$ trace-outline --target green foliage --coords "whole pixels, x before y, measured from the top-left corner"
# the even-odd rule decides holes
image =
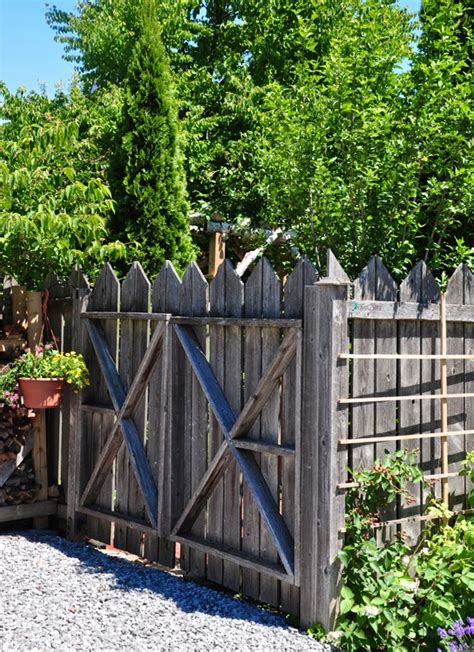
[[[371,526],[380,520],[380,511],[397,499],[405,502],[410,501],[406,483],[422,481],[422,472],[415,464],[415,452],[398,451],[393,454],[386,453],[383,461],[377,461],[371,470],[351,473],[359,486],[350,490],[347,500],[346,541],[340,556],[343,566],[343,583],[337,632],[331,634],[347,652],[362,650],[384,650],[388,652],[407,652],[434,648],[439,636],[436,629],[472,615],[474,608],[474,521],[472,517],[455,516],[433,497],[427,511],[440,519],[428,523],[413,551],[400,536],[382,545],[377,544]]]
[[[123,246],[118,242],[105,243],[108,219],[113,210],[113,203],[87,123],[86,102],[77,89],[73,91],[70,98],[59,92],[53,100],[34,93],[26,95],[21,91],[12,96],[4,86],[0,89],[3,97],[0,114],[3,121],[0,125],[0,266],[1,272],[12,274],[19,283],[31,289],[41,289],[45,277],[49,271],[54,271],[62,279],[66,279],[76,263],[92,276],[106,259],[118,259],[123,253]]]
[[[143,0],[140,4],[142,13],[139,36],[134,47],[127,73],[123,120],[119,149],[113,167],[113,180],[117,202],[117,213],[113,226],[118,236],[125,237],[130,243],[127,249],[128,261],[138,260],[149,274],[156,274],[166,259],[170,259],[178,268],[183,268],[192,258],[193,254],[187,218],[188,207],[185,190],[185,183],[172,81],[166,54],[159,37],[160,27],[153,14],[154,0]]]
[[[184,134],[184,157],[191,208],[209,218],[216,212],[234,224],[255,227],[282,227],[293,234],[292,241],[322,268],[324,248],[331,246],[349,273],[356,274],[372,253],[380,254],[399,279],[417,259],[424,258],[439,276],[462,262],[473,262],[474,218],[473,102],[472,87],[472,11],[460,0],[425,0],[419,23],[393,0],[165,0],[156,0],[155,9],[176,81],[180,116]],[[130,0],[79,2],[77,15],[51,10],[48,18],[71,56],[76,58],[86,90],[122,86],[139,31],[136,4]]]

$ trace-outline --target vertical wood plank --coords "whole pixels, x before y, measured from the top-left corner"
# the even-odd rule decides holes
[[[82,462],[84,454],[84,444],[81,408],[82,392],[70,393],[69,408],[69,435],[68,458],[67,507],[67,537],[74,540],[79,537],[81,526],[83,519],[78,519],[76,510],[86,479],[84,475],[85,466]],[[79,353],[85,353],[85,330],[80,316],[81,312],[86,309],[90,290],[87,280],[79,270],[74,270],[67,281],[72,289],[71,334],[71,349]]]
[[[119,371],[124,388],[128,390],[132,383],[148,344],[148,323],[144,321],[121,319],[120,332]],[[132,469],[127,449],[123,444],[116,459],[116,477],[115,486],[117,495],[115,507],[118,512],[144,519],[144,505],[135,475]],[[134,262],[122,284],[121,293],[121,312],[148,312],[149,306],[150,284],[139,262]],[[143,535],[139,531],[117,525],[115,532],[115,546],[121,548],[138,555],[143,554],[141,543]],[[145,443],[146,395],[146,390],[133,416],[134,421],[143,443]]]
[[[240,550],[241,542],[240,532],[241,528],[240,519],[241,510],[240,495],[240,472],[234,459],[210,499],[208,505],[207,535],[210,540],[228,545],[231,549]],[[235,414],[239,414],[242,407],[242,332],[239,326],[218,327],[213,325],[210,330],[210,361],[227,399]],[[241,317],[243,308],[243,285],[229,261],[224,261],[210,287],[210,316]],[[239,565],[208,555],[208,578],[215,581],[220,577],[223,585],[234,591],[240,591],[240,570]],[[213,458],[222,443],[223,437],[215,419],[212,420],[209,461]]]
[[[45,410],[38,410],[33,419],[33,445],[32,456],[36,482],[39,487],[36,498],[39,501],[44,501],[48,499],[48,470],[47,447],[46,419]],[[33,519],[34,527],[40,529],[48,527],[49,520],[48,516],[38,516]]]
[[[274,318],[280,316],[280,283],[267,259],[262,257],[247,281],[245,288],[245,316],[258,318],[267,317]],[[270,363],[279,345],[279,333],[275,329],[261,328],[263,329],[248,328],[245,337],[245,400],[251,396],[262,374]],[[270,535],[261,521],[261,517],[249,490],[243,483],[243,549],[270,561],[277,561],[277,556]],[[278,582],[274,579],[257,573],[248,569],[243,569],[243,589],[245,594],[272,604],[279,603]],[[278,424],[279,388],[267,403],[260,416],[249,433],[250,438],[259,439],[263,436],[270,441],[278,442]],[[278,505],[279,504],[278,485],[278,461],[267,456],[255,455],[268,485]]]
[[[355,359],[353,365],[353,396],[374,395],[396,395],[396,360],[365,360]],[[397,330],[395,321],[353,320],[353,353],[397,353]],[[352,412],[352,434],[353,438],[375,435],[393,434],[396,426],[396,404],[392,402],[354,405]],[[397,286],[379,257],[374,256],[359,276],[354,285],[354,299],[364,300],[395,301],[397,296]],[[376,459],[382,459],[385,450],[393,451],[396,447],[395,443],[391,443],[357,446],[348,452],[353,456],[348,465],[355,469],[366,469],[371,467]],[[396,516],[396,508],[389,506],[383,516],[384,520]],[[390,538],[393,532],[391,527],[386,531],[378,531],[379,538]]]
[[[465,267],[461,264],[451,277],[446,288],[446,304],[466,304],[466,283],[467,277]],[[457,398],[448,400],[447,404],[448,412],[449,431],[463,430],[467,429],[467,410],[472,399]],[[465,360],[447,360],[448,393],[464,393],[467,378]],[[447,438],[448,450],[448,472],[455,472],[459,470],[461,461],[466,457],[466,435],[460,435]],[[461,323],[447,322],[447,354],[465,354],[465,324]],[[449,498],[449,508],[456,510],[463,509],[465,500],[465,479],[461,477],[448,478]]]
[[[176,416],[171,414],[172,404],[172,387],[178,392],[177,375],[177,351],[172,332],[168,331],[164,342],[161,362],[155,369],[149,384],[149,432],[147,444],[147,453],[155,482],[158,488],[159,504],[158,520],[161,537],[147,536],[145,540],[145,556],[149,559],[156,560],[168,567],[175,567],[175,544],[165,538],[171,530],[173,521],[173,505],[173,495],[177,490],[176,476],[173,470],[173,458],[179,459],[180,467],[182,455],[173,456],[174,448],[180,441],[180,435],[174,436],[174,429],[180,425],[177,419],[181,408],[179,404]],[[152,311],[179,314],[180,291],[181,282],[171,263],[167,261],[161,270],[152,287]]]
[[[423,473],[427,475],[441,472],[440,460],[441,442],[439,438],[421,440],[419,445],[420,451],[420,462]],[[441,423],[440,408],[440,400],[421,401],[420,407],[421,421],[420,432],[436,432],[440,430]],[[440,366],[439,361],[421,360],[421,392],[429,394],[435,394],[440,392]],[[436,322],[426,322],[422,321],[420,325],[421,345],[421,354],[440,354],[440,324]],[[425,280],[422,289],[423,302],[427,303],[440,301],[440,292],[439,287],[430,272],[426,270]],[[424,507],[430,490],[422,488],[421,492],[420,511],[424,511]],[[440,483],[437,483],[434,489],[435,494],[440,495]]]
[[[207,402],[198,381],[193,374],[190,364],[186,362],[186,369],[185,373],[186,383],[184,395],[185,399],[185,444],[183,464],[186,481],[185,490],[185,500],[188,500],[204,474],[207,466],[208,436],[208,413]],[[180,308],[181,314],[188,316],[206,316],[208,308],[208,284],[199,268],[195,263],[190,263],[182,280]],[[205,554],[196,550],[187,550],[183,545],[182,554],[182,566],[184,570],[197,577],[204,577],[206,568],[205,559]],[[207,338],[206,327],[196,327],[194,331],[202,349],[206,353],[207,345]],[[205,513],[199,516],[193,527],[193,532],[202,538],[205,533]]]
[[[474,277],[467,265],[463,265],[463,303],[466,305],[474,305]],[[466,354],[474,355],[474,322],[466,322],[464,325],[464,350]],[[466,360],[464,370],[465,375],[464,392],[469,393],[474,393],[474,360]],[[465,420],[466,430],[474,430],[474,401],[466,399],[465,406]],[[474,450],[474,435],[466,435],[464,444],[466,452]],[[472,489],[472,484],[467,476],[465,479],[464,492],[466,497],[464,507],[468,509],[467,499],[467,495]]]
[[[352,367],[352,397],[375,395],[375,361],[368,359],[354,359]],[[375,405],[370,403],[353,405],[351,418],[353,438],[372,436],[375,431]],[[375,320],[361,320],[355,319],[353,323],[353,350],[355,354],[375,354]],[[373,257],[354,283],[354,300],[366,300],[375,299],[377,281],[376,258]],[[351,456],[350,465],[356,472],[372,467],[375,457],[375,445],[352,446],[350,452]]]
[[[290,364],[282,379],[281,440],[281,444],[295,447],[296,453],[295,458],[281,458],[280,463],[280,470],[282,493],[282,515],[295,540],[295,561],[296,577],[300,572],[300,493],[301,489],[299,479],[301,423],[301,403],[302,377],[301,353],[297,351],[297,356]],[[284,317],[291,319],[302,319],[304,310],[304,295],[305,287],[314,285],[317,277],[315,269],[307,258],[302,258],[296,265],[293,271],[288,277],[284,289]],[[281,606],[284,611],[299,616],[300,602],[300,587],[281,581]]]
[[[422,260],[413,269],[402,283],[400,287],[400,300],[418,303],[430,303],[439,299],[439,288],[426,264]],[[431,365],[429,370],[423,368],[422,361],[412,360],[400,360],[399,391],[400,395],[407,395],[418,394],[425,390],[432,393],[436,393],[437,387],[431,376],[432,372]],[[399,352],[404,353],[413,353],[420,354],[424,348],[433,349],[433,331],[426,327],[424,331],[420,322],[409,322],[401,321],[399,325]],[[430,426],[434,417],[431,413],[427,413],[422,405],[423,401],[414,399],[413,401],[401,401],[399,406],[400,434],[412,434],[424,429],[424,418]],[[399,513],[401,517],[409,516],[421,513],[424,497],[422,487],[418,485],[408,487],[415,497],[415,505],[408,506],[400,505]],[[408,523],[403,529],[411,543],[415,543],[421,531],[420,523]],[[423,465],[423,444],[415,439],[404,442],[403,447],[408,450],[419,450],[419,464]],[[428,374],[427,385],[423,385],[423,370]]]
[[[88,309],[92,311],[117,312],[119,308],[120,292],[120,284],[111,266],[106,264],[99,275],[89,298]],[[114,415],[91,414],[87,421],[88,430],[85,437],[87,450],[90,451],[89,458],[89,475],[94,467],[114,421]],[[95,354],[88,355],[91,383],[86,395],[88,400],[102,405],[111,406],[110,398]],[[94,517],[87,517],[87,531],[90,536],[106,543],[110,543],[110,524]],[[115,319],[104,320],[103,329],[112,355],[116,360],[117,352],[118,323]],[[110,510],[112,506],[112,472],[104,483],[97,500],[97,504]]]
[[[348,395],[348,365],[338,358],[339,353],[348,350],[348,334],[346,305],[347,287],[344,280],[328,279],[319,282],[313,287],[306,288],[305,303],[303,418],[303,431],[301,457],[302,513],[309,515],[301,529],[302,545],[302,563],[305,570],[301,577],[301,624],[305,626],[318,621],[328,630],[333,629],[336,615],[340,575],[340,566],[337,556],[342,544],[342,538],[339,532],[344,523],[344,495],[337,490],[337,485],[345,478],[347,463],[347,453],[344,449],[338,450],[337,440],[347,433],[348,421],[346,407],[338,403],[340,398]]]
[[[46,424],[48,435],[48,455],[49,483],[53,485],[62,484],[64,492],[66,484],[66,477],[62,483],[61,472],[63,465],[63,458],[67,458],[67,434],[69,423],[68,417],[64,419],[62,415],[68,415],[70,392],[65,392],[61,407],[48,410],[46,414]],[[52,331],[61,351],[70,351],[70,341],[65,341],[65,326],[66,302],[71,300],[71,291],[69,286],[61,284],[56,274],[50,272],[45,279],[44,286],[48,293],[47,314]],[[51,342],[52,336],[45,323],[44,343]],[[68,329],[68,336],[71,330]]]

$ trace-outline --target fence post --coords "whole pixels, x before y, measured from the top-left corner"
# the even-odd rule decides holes
[[[82,400],[81,392],[71,392],[69,419],[68,483],[67,490],[67,538],[72,539],[78,538],[80,533],[76,510],[78,505],[81,489],[82,423],[81,404]],[[84,329],[80,314],[86,309],[89,292],[89,287],[78,287],[72,289],[72,329],[71,347],[73,351],[84,354]]]
[[[337,558],[342,542],[341,529],[344,523],[344,496],[338,492],[337,486],[344,476],[347,464],[347,453],[338,449],[338,439],[346,435],[347,421],[347,409],[337,403],[339,398],[348,396],[348,373],[346,361],[337,359],[340,352],[347,351],[348,328],[347,323],[347,303],[349,279],[345,278],[326,278],[305,289],[303,401],[301,455],[301,623],[305,627],[318,622],[328,631],[333,630],[336,614],[340,575],[340,565]]]

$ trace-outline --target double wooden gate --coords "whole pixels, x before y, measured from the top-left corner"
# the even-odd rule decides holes
[[[166,264],[152,287],[137,263],[120,286],[110,266],[105,267],[87,300],[77,295],[75,314],[76,347],[85,351],[91,375],[91,386],[84,392],[81,404],[72,405],[71,420],[77,436],[70,444],[70,457],[76,478],[69,478],[68,507],[70,529],[172,566],[175,561],[175,543],[180,543],[180,564],[186,572],[218,583],[232,590],[299,614],[300,446],[302,320],[304,287],[315,280],[315,271],[307,261],[300,261],[281,293],[281,285],[269,263],[263,259],[244,286],[229,263],[223,264],[209,287],[196,265],[190,266],[181,282],[171,266]]]

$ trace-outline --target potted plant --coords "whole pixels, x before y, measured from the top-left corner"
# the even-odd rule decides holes
[[[89,384],[89,374],[82,355],[74,352],[62,353],[47,344],[45,347],[37,346],[34,352],[28,351],[10,365],[8,371],[2,375],[0,382],[0,391],[3,395],[3,402],[14,407],[19,401],[19,389],[23,398],[23,402],[26,407],[37,409],[55,407],[60,404],[65,383],[78,391]]]

